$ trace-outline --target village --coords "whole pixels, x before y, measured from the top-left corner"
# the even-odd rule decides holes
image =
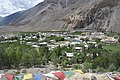
[[[65,51],[64,54],[66,54],[66,57],[70,59],[70,58],[74,57],[74,54],[78,52],[82,52],[88,49],[91,44],[94,44],[95,47],[98,47],[100,43],[101,44],[118,44],[119,42],[119,37],[118,35],[110,36],[105,35],[105,33],[101,32],[91,32],[85,31],[87,32],[73,31],[69,32],[65,31],[66,32],[58,31],[52,31],[54,32],[50,31],[52,32],[44,32],[26,33],[12,34],[14,33],[8,34],[1,34],[0,37],[1,38],[0,43],[13,43],[19,41],[20,44],[30,45],[30,46],[35,48],[37,49],[43,46],[47,46],[49,49],[50,50],[54,50],[52,49],[59,47],[59,46],[61,47],[65,47],[63,46],[67,47],[72,46],[71,50],[70,51],[70,52]],[[86,54],[89,55],[91,54]]]
[[[18,41],[18,39],[20,44],[31,45],[31,47],[40,48],[38,47],[46,46],[51,50],[59,46],[61,47],[66,46],[73,46],[72,51],[72,52],[83,51],[83,46],[86,50],[88,48],[90,44],[95,44],[96,48],[98,45],[98,43],[112,44],[117,43],[115,44],[119,43],[119,36],[117,35],[111,36],[107,36],[105,33],[101,32],[84,32],[76,31],[66,32],[68,31],[64,32],[55,31],[51,32],[42,32],[28,33],[10,34],[0,34],[0,43],[13,43]],[[66,52],[67,57],[73,57],[73,54],[75,53],[71,53],[67,52],[69,53]]]

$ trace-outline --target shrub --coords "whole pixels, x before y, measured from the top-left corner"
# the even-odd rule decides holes
[[[119,67],[117,71],[120,72],[120,68]]]
[[[96,72],[104,72],[105,71],[103,67],[99,67],[99,65],[96,70]]]
[[[73,64],[73,69],[82,69],[82,66],[78,64],[74,65]]]
[[[116,68],[114,64],[110,64],[108,68],[109,71],[115,71],[116,69]]]
[[[88,62],[85,62],[83,63],[84,69],[89,70],[87,69],[92,69],[92,63]]]

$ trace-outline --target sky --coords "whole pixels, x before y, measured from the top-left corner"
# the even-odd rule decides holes
[[[24,10],[28,9],[34,6],[43,1],[45,0],[0,0],[0,16],[5,17],[3,16],[7,16],[13,13]]]

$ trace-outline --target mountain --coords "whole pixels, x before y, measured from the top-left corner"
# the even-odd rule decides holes
[[[1,31],[39,31],[58,30],[77,30],[86,29],[99,30],[103,30],[110,31],[119,32],[120,28],[120,0],[44,0],[44,2],[39,3],[39,4],[32,8],[21,12],[18,12],[9,16],[5,17],[1,22],[0,20],[0,24],[2,27],[0,30]]]
[[[0,21],[3,17],[0,16]]]
[[[0,21],[4,18],[0,16]]]
[[[24,10],[28,9],[36,5],[42,1],[44,0],[0,0],[0,16],[5,17],[3,16],[7,16],[13,13]]]

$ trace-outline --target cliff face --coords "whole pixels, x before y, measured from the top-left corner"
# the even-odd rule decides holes
[[[5,18],[1,21],[0,20],[0,25],[6,27],[1,28],[0,31],[38,31],[59,30],[63,30],[84,29],[103,30],[110,31],[119,32],[120,28],[120,0],[45,0],[45,1],[30,9],[25,11],[16,13]]]
[[[78,15],[81,15],[82,18],[78,20],[80,21],[77,22],[77,24],[74,28],[74,29],[85,28],[90,29],[99,30],[103,29],[101,30],[117,31],[119,29],[120,31],[120,28],[118,23],[120,22],[119,17],[120,19],[119,15],[120,17],[119,12],[120,14],[120,7],[119,0],[104,0],[100,1],[101,2],[94,4],[96,5],[92,5],[94,6],[90,8],[89,7],[86,9],[82,10],[80,14]]]

